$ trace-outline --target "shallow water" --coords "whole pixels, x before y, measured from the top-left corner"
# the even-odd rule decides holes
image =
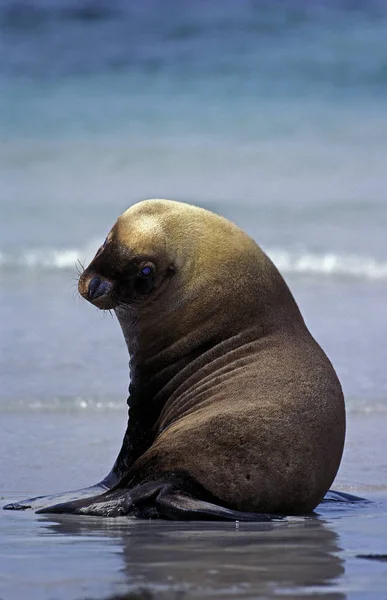
[[[340,513],[321,514],[315,518],[294,520],[284,524],[240,524],[144,522],[123,519],[109,520],[62,517],[54,520],[41,517],[34,521],[26,514],[10,516],[0,545],[7,548],[7,576],[0,586],[3,597],[58,598],[107,598],[117,594],[134,593],[128,598],[210,598],[305,597],[344,598],[366,593],[373,598],[385,598],[387,565],[381,561],[357,558],[358,552],[382,552],[379,530],[380,522],[386,518],[387,506],[381,503],[376,511],[346,518]],[[14,580],[23,560],[26,564],[23,575]]]
[[[129,598],[270,598],[286,596],[292,598],[374,598],[384,600],[387,582],[387,547],[384,533],[387,523],[387,500],[385,442],[386,418],[353,413],[349,419],[346,452],[335,487],[368,497],[371,503],[354,505],[321,504],[312,518],[293,517],[278,523],[192,523],[63,516],[35,515],[32,511],[18,512],[0,511],[0,598],[13,600],[27,596],[33,600],[47,599],[109,598],[117,594]],[[108,471],[115,456],[125,420],[124,411],[103,413],[46,415],[37,411],[24,425],[24,435],[20,438],[22,419],[19,413],[3,415],[6,435],[1,441],[1,454],[7,463],[2,503],[41,493],[60,491],[96,482]],[[40,438],[38,446],[33,443],[37,430]],[[358,558],[372,553],[374,559]]]

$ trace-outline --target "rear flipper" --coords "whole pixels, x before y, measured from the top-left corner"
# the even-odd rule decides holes
[[[175,490],[165,490],[158,496],[156,504],[159,517],[171,520],[198,520],[221,521],[238,521],[265,522],[284,519],[284,517],[277,515],[236,511],[212,503],[197,499],[183,492]],[[146,518],[146,514],[142,513],[137,516]]]
[[[322,502],[337,502],[348,503],[365,502],[369,502],[367,499],[350,494],[333,490],[329,490],[325,496]]]
[[[130,490],[117,488],[104,494],[85,500],[80,500],[56,505],[37,511],[38,514],[47,513],[67,513],[98,516],[113,517],[126,515],[141,518],[160,518],[172,520],[201,520],[224,521],[246,521],[265,522],[282,519],[283,517],[276,515],[236,511],[208,501],[199,499],[189,493],[178,488],[173,483],[162,481],[141,484]]]

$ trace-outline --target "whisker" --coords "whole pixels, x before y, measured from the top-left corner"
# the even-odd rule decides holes
[[[78,258],[75,264],[75,268],[78,274],[78,276],[81,276],[84,270],[85,270],[84,265],[84,263]]]

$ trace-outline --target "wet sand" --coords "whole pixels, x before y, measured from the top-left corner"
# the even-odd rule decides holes
[[[387,462],[384,445],[387,420],[385,415],[351,413],[349,417],[346,453],[334,487],[366,496],[372,502],[356,505],[322,504],[313,516],[288,519],[284,522],[266,524],[236,523],[192,523],[63,516],[35,515],[32,511],[18,512],[0,511],[0,596],[2,600],[30,599],[139,598],[183,599],[196,598],[366,598],[385,600],[387,596],[387,487],[386,482]],[[108,469],[115,456],[124,424],[122,412],[101,413],[33,414],[23,424],[25,433],[18,442],[17,428],[21,426],[21,414],[2,413],[2,422],[5,433],[0,443],[3,462],[2,504],[34,494],[58,491],[97,481]]]

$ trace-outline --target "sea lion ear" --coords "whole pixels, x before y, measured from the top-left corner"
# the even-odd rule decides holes
[[[102,253],[106,246],[108,242],[108,237],[106,237],[103,243],[98,249],[96,253],[94,258],[96,258]]]

